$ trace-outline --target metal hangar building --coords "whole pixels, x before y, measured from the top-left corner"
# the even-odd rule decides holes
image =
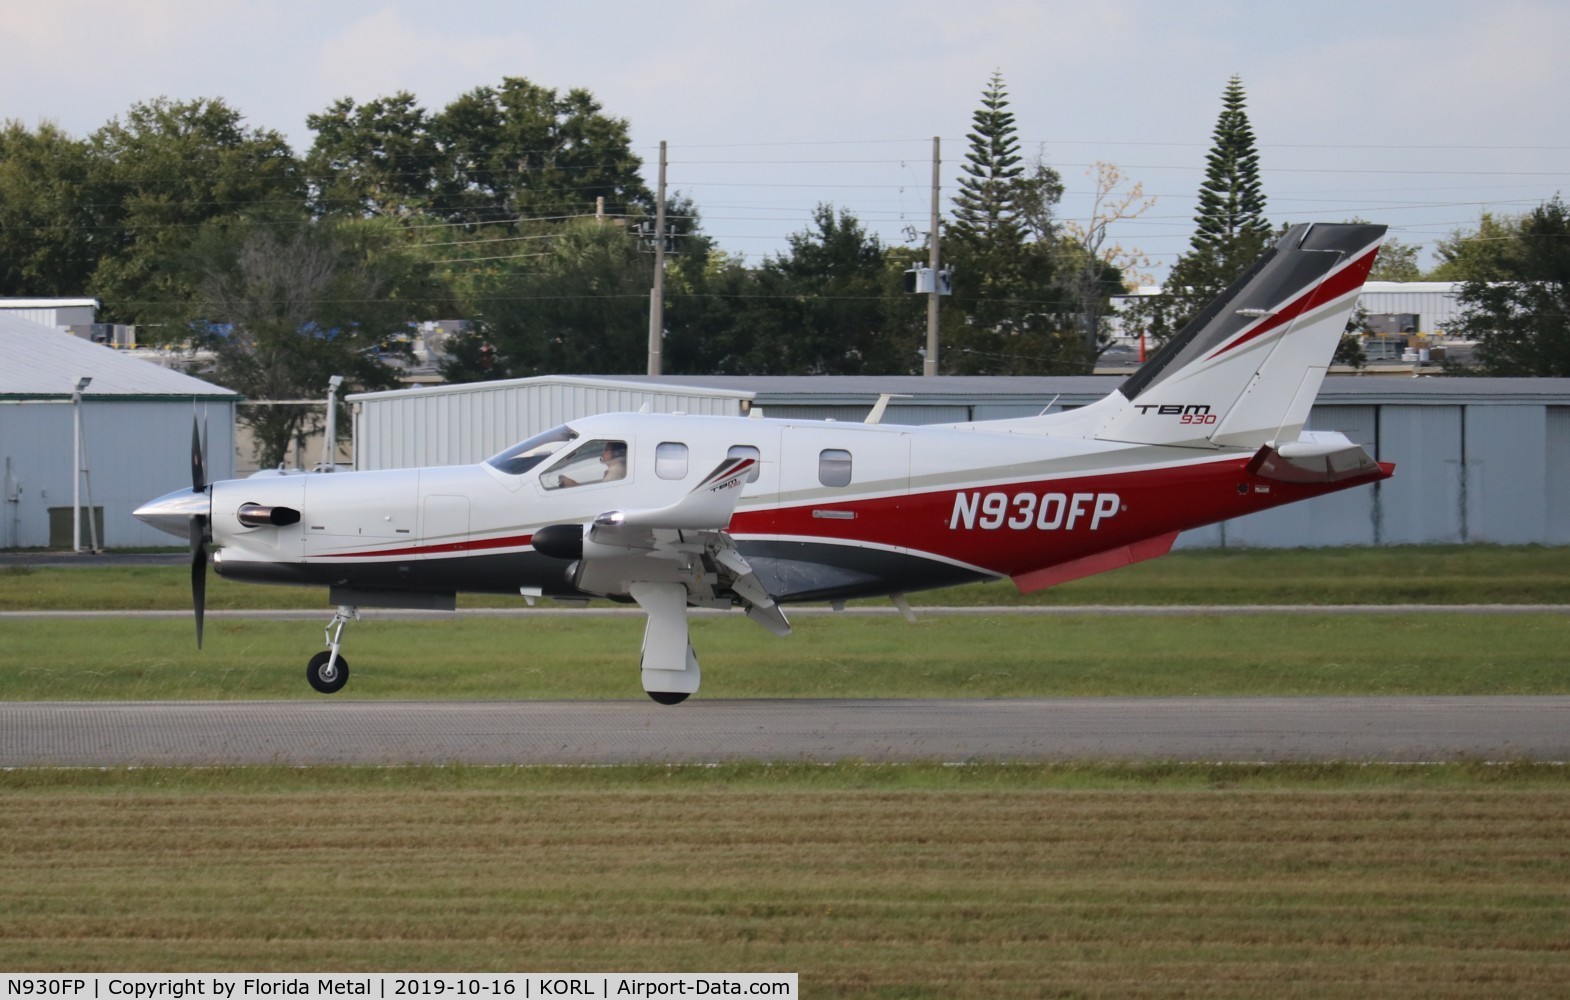
[[[0,483],[0,548],[39,547],[73,547],[73,494],[81,501],[80,533],[85,548],[96,529],[101,547],[170,546],[171,537],[135,519],[131,512],[146,501],[190,483],[190,444],[193,413],[208,426],[208,479],[230,478],[234,475],[235,405],[242,398],[234,392],[116,351],[14,313],[0,312]],[[75,487],[78,419],[81,429],[82,474]]]

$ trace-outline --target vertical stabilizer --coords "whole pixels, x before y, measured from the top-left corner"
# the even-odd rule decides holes
[[[1258,447],[1268,442],[1291,442],[1298,438],[1385,232],[1385,226],[1362,224],[1306,224],[1292,227],[1285,236],[1097,408],[1099,420],[1091,433],[1096,439],[1192,447]]]

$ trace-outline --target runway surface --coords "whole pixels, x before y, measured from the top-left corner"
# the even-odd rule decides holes
[[[1570,761],[1570,696],[1506,697],[903,700],[694,700],[671,708],[647,702],[376,702],[364,701],[95,703],[0,703],[0,766],[159,766],[479,764],[572,765],[746,761],[819,762],[1152,760],[1266,762],[1342,760],[1411,763],[1469,759]]]

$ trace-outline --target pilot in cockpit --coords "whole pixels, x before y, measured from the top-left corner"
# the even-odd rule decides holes
[[[583,480],[564,475],[560,476],[560,487],[573,487],[592,482],[608,482],[623,479],[627,476],[627,444],[621,441],[605,441],[600,456],[600,461],[604,467],[604,474],[599,480]]]

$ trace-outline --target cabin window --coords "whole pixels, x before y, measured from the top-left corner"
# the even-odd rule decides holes
[[[656,447],[655,468],[656,474],[659,478],[669,480],[680,480],[686,477],[688,469],[688,446],[678,442],[662,442]]]
[[[600,439],[593,439],[581,445],[540,475],[541,483],[548,489],[568,488],[623,479],[627,476],[627,445],[625,441]]]
[[[745,445],[738,445],[728,448],[727,457],[732,459],[749,458],[754,460],[755,464],[749,468],[744,481],[749,484],[758,480],[761,470],[761,453],[757,447]]]
[[[848,451],[841,449],[826,449],[820,452],[819,471],[819,478],[822,485],[830,487],[842,487],[850,484],[852,475],[852,458]]]

